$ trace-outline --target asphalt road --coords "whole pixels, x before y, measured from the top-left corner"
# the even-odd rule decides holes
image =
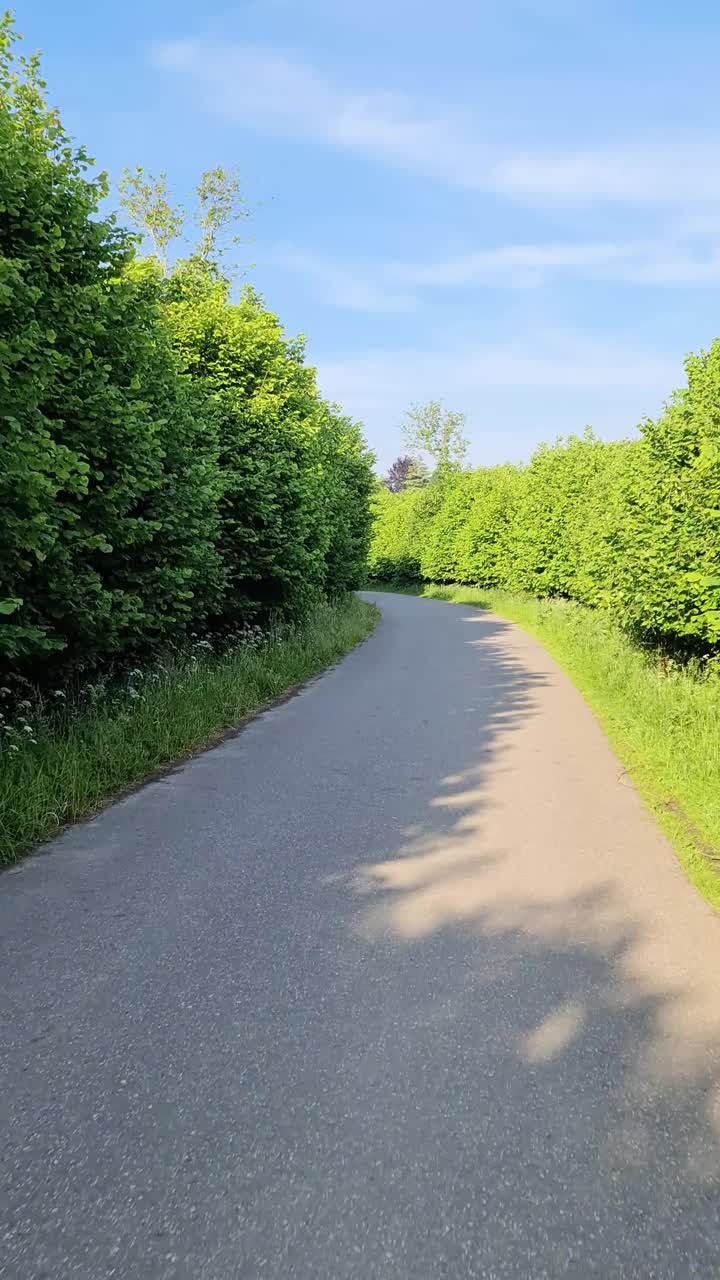
[[[237,1280],[432,1280],[436,1277],[704,1277],[720,1274],[720,922],[688,885],[579,696],[538,645],[503,621],[444,603],[385,595],[377,634],[335,669],[222,745],[120,803],[0,878],[0,1170],[0,1277],[16,1280]]]

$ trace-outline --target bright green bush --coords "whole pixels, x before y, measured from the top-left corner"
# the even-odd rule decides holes
[[[412,543],[413,517],[422,490],[406,490],[395,494],[378,485],[372,501],[373,522],[372,535],[368,556],[368,571],[371,578],[401,583],[421,580],[419,554],[419,547]]]
[[[319,445],[323,470],[322,488],[327,536],[324,557],[323,590],[331,598],[359,587],[365,580],[370,543],[371,527],[370,501],[376,485],[372,467],[374,459],[368,450],[359,425],[323,403],[320,421]]]
[[[249,291],[236,306],[230,302],[228,282],[204,271],[198,276],[191,265],[173,281],[169,313],[182,370],[205,388],[215,413],[222,476],[221,513],[221,549],[227,575],[227,590],[217,601],[216,616],[223,621],[270,611],[300,615],[321,589],[325,546],[316,396],[311,371],[302,364],[302,351],[285,340],[277,318],[264,310],[259,299]]]
[[[632,552],[621,548],[621,533],[626,524],[625,507],[627,486],[639,462],[640,447],[638,442],[622,441],[606,443],[592,453],[594,466],[589,475],[583,501],[575,504],[568,532],[572,547],[573,577],[572,597],[587,605],[602,607],[616,607],[621,563]]]
[[[12,62],[12,30],[6,20],[0,36],[0,507],[2,514],[0,585],[4,620],[0,630],[0,657],[28,662],[59,649],[91,659],[157,637],[202,613],[221,581],[221,562],[214,545],[216,518],[213,433],[197,398],[177,375],[169,340],[159,318],[159,280],[151,270],[128,270],[132,247],[128,236],[97,214],[105,183],[87,178],[88,157],[71,147],[55,112],[46,107],[36,62]]]
[[[301,617],[315,601],[359,585],[367,559],[372,463],[358,427],[322,401],[299,342],[287,340],[278,321],[251,290],[233,304],[228,283],[209,260],[197,256],[167,279],[158,262],[135,258],[135,238],[99,212],[108,185],[90,174],[90,160],[67,139],[57,113],[47,106],[36,60],[15,59],[11,21],[0,25],[0,647],[0,663],[34,676],[80,659],[86,663],[145,649],[191,629],[235,623],[254,617]]]
[[[688,386],[676,391],[659,420],[644,422],[635,464],[624,479],[621,517],[617,534],[618,566],[612,600],[629,626],[652,637],[671,638],[679,635],[692,643],[717,645],[720,640],[720,342],[715,341],[709,351],[687,359]]]
[[[646,639],[707,651],[720,644],[720,340],[710,350],[687,360],[688,385],[675,393],[658,421],[643,422],[637,442],[602,443],[590,433],[538,449],[527,467],[482,468],[434,480],[424,491],[425,505],[421,510],[404,495],[385,494],[377,501],[369,564],[376,579],[437,581],[522,590],[540,597],[562,597],[609,609],[623,626]]]
[[[487,586],[494,586],[509,581],[514,553],[514,538],[517,525],[517,508],[523,491],[524,472],[511,464],[473,471],[469,475],[471,498],[470,510],[457,538],[458,582],[481,582]]]
[[[428,535],[428,529],[452,494],[454,484],[461,474],[457,473],[446,484],[437,482],[415,489],[407,489],[395,495],[379,485],[373,501],[373,526],[368,558],[368,571],[371,578],[402,583],[422,580],[424,575],[422,569],[423,543]]]
[[[257,293],[247,288],[237,305],[231,301],[229,283],[202,263],[191,262],[177,272],[170,284],[168,312],[181,367],[194,383],[202,386],[213,409],[218,439],[222,489],[220,502],[221,548],[228,588],[217,600],[213,620],[222,623],[259,615],[302,616],[320,597],[357,586],[364,572],[369,532],[368,500],[372,482],[371,461],[358,428],[325,405],[317,390],[314,371],[304,364],[302,343],[287,339],[277,318],[265,309]]]
[[[430,511],[430,501],[435,489],[440,500],[436,513],[426,521],[419,547],[421,575],[424,579],[441,583],[457,581],[461,569],[458,552],[460,536],[468,521],[473,498],[471,473],[459,472],[446,474],[434,486],[423,491],[426,509]]]

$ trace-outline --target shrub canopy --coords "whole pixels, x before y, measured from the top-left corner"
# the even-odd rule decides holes
[[[135,258],[136,238],[100,211],[109,187],[103,177],[92,177],[90,158],[67,138],[57,112],[48,107],[37,61],[15,58],[13,26],[6,17],[0,30],[0,661],[25,670],[135,651],[195,628],[259,617],[301,617],[321,595],[357,586],[366,558],[372,464],[358,427],[322,401],[300,345],[286,338],[278,321],[251,290],[234,304],[229,284],[207,257],[192,259],[167,279],[159,263]]]
[[[637,441],[602,443],[589,432],[538,449],[527,467],[499,466],[443,475],[418,494],[384,492],[376,497],[369,565],[375,579],[453,582],[526,591],[538,596],[558,596],[609,609],[626,628],[648,639],[707,649],[720,645],[720,340],[706,352],[688,358],[686,386],[675,392],[659,419],[642,423]]]

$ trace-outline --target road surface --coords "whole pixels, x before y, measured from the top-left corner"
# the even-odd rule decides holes
[[[2,1039],[0,1043],[0,1277],[16,1280],[262,1280],[419,1280],[509,1277],[713,1277],[720,1272],[720,922],[687,883],[578,694],[536,643],[502,620],[461,607],[400,596],[382,596],[383,621],[375,635],[336,668],[223,744],[73,830],[0,880]]]

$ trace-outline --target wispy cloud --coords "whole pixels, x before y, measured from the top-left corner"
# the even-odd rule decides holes
[[[303,276],[313,297],[325,304],[349,310],[373,312],[408,312],[417,309],[425,295],[435,290],[468,290],[484,288],[536,289],[560,279],[602,282],[651,288],[694,288],[717,287],[720,282],[720,229],[702,224],[696,232],[689,223],[682,236],[649,242],[583,242],[510,245],[478,250],[450,258],[411,262],[342,262],[319,253],[288,247],[269,250],[260,262]]]
[[[532,153],[512,155],[499,161],[495,170],[495,189],[512,196],[544,200],[621,202],[628,204],[696,205],[720,199],[720,140],[711,137],[629,141],[594,148],[542,149]]]
[[[499,287],[530,287],[542,284],[551,276],[566,272],[578,274],[601,272],[622,267],[633,260],[635,246],[603,242],[577,243],[521,244],[481,249],[451,258],[424,262],[406,263],[397,262],[388,264],[382,272],[390,278],[411,286],[442,287],[484,285]]]
[[[417,297],[382,279],[375,271],[363,270],[356,265],[345,266],[316,253],[284,248],[279,248],[264,255],[261,261],[308,279],[315,298],[328,305],[355,311],[381,313],[406,312],[414,310],[418,303]]]
[[[555,24],[580,21],[593,15],[597,10],[597,0],[505,0],[503,11]],[[338,18],[345,26],[349,23],[358,26],[384,21],[387,25],[388,8],[387,0],[366,0],[360,5],[338,5],[337,0],[303,0],[303,17],[312,16],[328,22]],[[393,0],[393,17],[402,21],[435,19],[438,13],[437,0]],[[291,12],[297,10],[297,0],[246,0],[246,8],[261,11]],[[445,0],[443,16],[446,21],[452,14],[461,20],[467,17],[463,0]],[[497,14],[496,0],[476,0],[477,9],[490,17]]]
[[[358,354],[320,362],[320,371],[326,392],[345,402],[369,392],[384,403],[397,397],[393,388],[411,383],[436,387],[436,394],[445,394],[448,387],[455,394],[501,387],[552,388],[580,390],[613,387],[653,390],[668,386],[672,370],[666,360],[610,343],[590,342],[565,333],[515,343],[479,344],[451,352],[403,349],[391,352]]]
[[[628,436],[643,414],[655,412],[681,373],[680,363],[615,342],[589,341],[565,332],[541,335],[534,332],[515,342],[469,344],[457,351],[406,347],[378,352],[354,352],[317,361],[320,386],[324,394],[364,422],[369,439],[384,467],[401,446],[399,425],[410,402],[438,396],[466,411],[473,458],[478,462],[527,459],[538,439],[552,440],[560,434],[579,430],[588,420],[606,437]]]
[[[626,204],[695,207],[720,202],[720,139],[712,137],[645,138],[592,147],[550,146],[531,149],[501,146],[472,117],[447,109],[430,107],[404,94],[379,90],[357,91],[341,86],[300,60],[269,48],[238,44],[220,45],[195,38],[163,43],[154,50],[155,65],[197,83],[209,107],[237,124],[268,134],[318,143],[361,154],[459,187],[490,191],[524,202],[621,202]]]
[[[210,107],[239,124],[273,135],[314,141],[365,154],[461,185],[480,185],[480,174],[490,162],[489,150],[465,137],[450,117],[424,112],[410,99],[400,93],[375,91],[354,93],[338,87],[305,64],[270,49],[243,45],[221,46],[190,39],[161,44],[154,52],[157,66],[189,76],[201,86]]]
[[[384,277],[410,287],[463,287],[483,285],[514,288],[539,286],[560,276],[635,285],[692,287],[716,286],[720,278],[720,251],[717,233],[712,236],[702,235],[633,242],[583,242],[513,245],[471,252],[458,257],[421,263],[392,263],[381,270]]]

